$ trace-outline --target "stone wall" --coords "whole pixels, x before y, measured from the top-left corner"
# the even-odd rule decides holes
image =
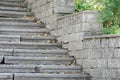
[[[81,54],[83,54],[83,56],[78,60],[82,61],[82,64],[85,71],[88,72],[94,77],[93,80],[120,80],[120,35],[102,35],[100,36],[93,36],[85,37],[83,41],[83,50]]]
[[[71,14],[69,13],[73,13],[74,11],[73,4],[73,0],[28,0],[29,7],[28,8],[32,9],[33,12],[35,12],[36,17],[41,19],[47,26],[47,28],[51,29],[51,34],[56,35],[58,40],[58,42],[62,42],[63,43],[63,47],[68,49],[69,50],[69,54],[75,56],[77,60],[77,63],[83,66],[84,70],[85,71],[89,73],[93,76],[93,79],[91,80],[120,80],[120,39],[120,35],[100,35],[103,29],[102,24],[98,23],[97,20],[98,12],[96,11],[85,11],[77,13]],[[66,15],[69,14],[70,14],[71,15]],[[65,15],[67,16],[62,16]]]
[[[32,12],[34,12],[36,17],[40,19],[40,20],[46,24],[46,27],[50,29],[51,30],[55,29],[57,24],[56,21],[57,23],[57,18],[64,15],[72,13],[74,13],[74,2],[73,1],[75,0],[27,0],[28,2],[28,9],[32,10]]]
[[[83,41],[82,43],[84,36],[96,35],[101,34],[102,30],[102,24],[98,23],[97,20],[98,12],[96,11],[82,11],[84,12],[77,13],[70,15],[64,17],[58,18],[57,23],[57,28],[51,32],[53,34],[57,36],[58,36],[58,41],[63,43],[63,47],[68,49],[70,54],[75,56],[77,59],[79,64],[81,64],[81,61],[78,59],[81,57],[81,53],[80,53],[83,48],[82,45],[83,47]]]

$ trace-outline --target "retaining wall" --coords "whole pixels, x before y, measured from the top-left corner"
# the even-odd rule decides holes
[[[75,56],[77,60],[77,63],[83,66],[84,70],[85,71],[89,73],[93,76],[92,80],[120,80],[120,35],[102,35],[102,28],[103,30],[102,24],[97,22],[98,14],[100,14],[96,11],[85,11],[77,13],[74,13],[73,0],[28,0],[29,7],[27,8],[31,8],[33,12],[35,12],[36,17],[43,21],[46,25],[51,31],[51,34],[57,36],[58,42],[59,42],[63,43],[63,47],[68,49],[69,50],[69,54]]]

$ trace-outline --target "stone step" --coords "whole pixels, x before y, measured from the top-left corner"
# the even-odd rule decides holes
[[[52,43],[56,42],[56,37],[52,36],[21,36],[21,42],[43,42]]]
[[[0,73],[0,80],[13,80],[13,74],[11,73]]]
[[[5,2],[16,2],[21,3],[19,2],[24,2],[26,0],[0,0],[0,1]]]
[[[20,22],[22,23],[16,22],[0,22],[0,28],[4,28],[2,29],[6,28],[9,29],[7,28],[12,29],[38,29],[46,27],[42,24],[40,23],[31,22],[31,23]]]
[[[72,73],[70,74],[77,73],[81,73],[82,69],[82,67],[80,66],[69,66],[55,65],[37,65],[35,68],[36,72],[43,73],[56,73],[60,74],[61,73],[67,74],[70,73],[68,74]]]
[[[7,17],[14,18],[18,18],[26,16],[32,17],[31,16],[33,17],[34,15],[34,13],[30,12],[21,12],[9,11],[0,11],[0,17]]]
[[[80,66],[68,66],[54,65],[0,65],[0,73],[29,73],[27,72],[32,73],[59,73],[57,74],[63,73],[67,74],[70,73],[68,74],[72,73],[70,74],[77,73],[81,73],[82,67]]]
[[[5,56],[3,61],[6,61],[3,63],[8,64],[29,64],[42,65],[40,64],[47,65],[58,65],[62,64],[67,65],[71,64],[74,60],[76,58],[72,57],[28,57],[14,56]]]
[[[15,2],[9,1],[3,0],[5,1],[1,0],[3,1],[0,1],[0,6],[4,6],[13,7],[21,7],[26,8],[28,6],[24,3],[20,3],[13,1]],[[17,1],[18,0],[16,0],[16,1]]]
[[[90,80],[90,78],[91,78],[89,74],[82,73],[80,74],[44,74],[40,73],[42,74],[38,73],[0,73],[0,80]]]
[[[14,49],[13,54],[15,56],[32,56],[39,57],[37,56],[42,57],[54,57],[52,56],[56,57],[59,56],[60,57],[69,55],[67,53],[69,52],[66,50],[55,50],[57,49],[51,50],[35,50],[21,49]]]
[[[56,41],[56,37],[52,36],[27,36],[13,35],[0,35],[0,41],[4,41],[13,42],[21,42],[19,41],[24,42],[38,42],[51,43],[55,43]]]
[[[66,50],[61,50],[63,49],[57,50],[58,49],[50,50],[37,50],[23,49],[0,49],[0,55],[7,56],[26,56],[39,57],[37,56],[42,57],[54,57],[52,56],[56,57],[59,56],[60,57],[65,56],[69,56],[67,53],[69,52]]]
[[[10,11],[23,12],[27,12],[27,9],[26,8],[14,7],[10,7],[0,6],[0,11]]]
[[[31,22],[29,23],[34,22],[36,21],[34,19],[26,18],[0,18],[0,22],[26,22],[28,23]]]
[[[18,35],[0,35],[0,41],[4,41],[15,42],[20,42],[20,36]]]
[[[61,45],[62,44],[56,43],[45,43],[31,42],[11,42],[1,41],[0,44],[0,48],[4,48],[13,49],[11,48],[18,49],[57,49],[62,48]]]
[[[35,65],[0,65],[0,73],[31,73],[35,72]]]
[[[88,74],[83,73],[79,74],[47,74],[33,73],[16,73],[14,74],[15,76],[14,80],[90,80],[89,77],[90,79],[90,75]]]
[[[49,30],[45,29],[0,29],[0,34],[3,35],[21,35],[24,36],[22,35],[31,36],[41,36],[49,34]]]
[[[1,47],[0,52],[1,57],[2,55],[5,56],[12,56],[13,54],[13,49],[2,49]]]

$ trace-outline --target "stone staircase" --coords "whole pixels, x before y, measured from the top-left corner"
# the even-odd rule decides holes
[[[90,80],[90,75],[86,73],[83,73],[82,68],[82,66],[80,66],[75,63],[75,59],[74,57],[69,55],[67,50],[63,49],[61,44],[57,42],[56,37],[51,35],[50,34],[48,29],[46,29],[44,25],[40,23],[35,22],[35,19],[33,19],[33,13],[29,12],[28,12],[26,3],[24,3],[24,0],[0,0],[0,80]]]

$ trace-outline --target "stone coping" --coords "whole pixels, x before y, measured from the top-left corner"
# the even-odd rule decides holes
[[[110,34],[108,35],[100,35],[92,36],[88,36],[84,37],[84,40],[93,39],[102,39],[111,38],[115,38],[119,37],[120,39],[120,34]]]
[[[86,11],[76,12],[75,13],[63,16],[57,18],[58,20],[62,19],[73,16],[85,13],[93,13],[91,14],[95,13],[93,14],[98,14],[98,11],[94,10],[84,10]]]

